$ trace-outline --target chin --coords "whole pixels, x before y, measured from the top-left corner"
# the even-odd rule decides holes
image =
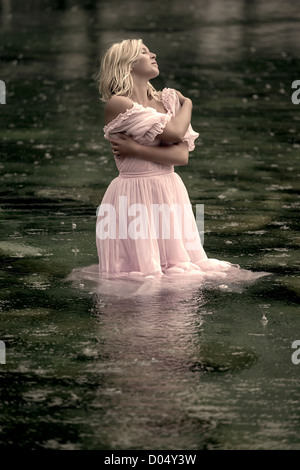
[[[151,77],[152,78],[154,78],[160,75],[158,74],[160,73],[158,69],[156,70],[158,71],[154,71],[154,72]]]

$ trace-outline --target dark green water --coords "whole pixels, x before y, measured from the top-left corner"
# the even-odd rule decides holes
[[[0,105],[1,119],[1,324],[0,339],[6,344],[6,364],[0,364],[0,448],[49,449],[300,449],[300,366],[292,363],[292,341],[300,339],[299,290],[297,263],[299,257],[298,226],[299,193],[300,105],[293,105],[291,83],[300,79],[300,12],[296,1],[153,1],[31,1],[1,0],[0,5],[0,79],[6,83],[6,105]],[[240,264],[243,268],[273,273],[247,286],[203,285],[185,292],[179,285],[177,293],[159,289],[150,296],[143,293],[127,299],[98,293],[92,284],[76,285],[64,280],[73,269],[97,263],[95,240],[95,213],[108,184],[117,174],[108,142],[103,139],[103,106],[99,101],[93,77],[98,72],[99,58],[110,42],[130,37],[142,37],[146,45],[156,53],[161,73],[154,83],[157,88],[175,87],[194,100],[193,127],[201,134],[188,166],[176,168],[188,188],[192,203],[205,204],[205,249],[210,256]]]

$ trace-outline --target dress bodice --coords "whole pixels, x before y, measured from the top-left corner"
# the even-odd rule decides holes
[[[175,116],[181,105],[177,94],[174,89],[164,88],[161,94],[162,102],[166,111],[165,113],[159,112],[154,107],[146,107],[138,103],[134,102],[132,107],[121,113],[114,119],[104,127],[104,137],[109,140],[115,137],[115,133],[124,133],[133,138],[142,145],[158,146],[159,145],[169,145],[162,142],[157,136],[162,133],[167,123]],[[114,157],[116,164],[121,176],[128,176],[137,174],[152,175],[174,171],[173,165],[164,165],[159,163],[143,160],[136,157]],[[187,141],[189,146],[190,151],[194,149],[194,140],[200,135],[192,130],[191,124],[189,127],[182,141]]]

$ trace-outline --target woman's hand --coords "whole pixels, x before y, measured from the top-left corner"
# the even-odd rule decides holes
[[[177,90],[176,91],[176,92],[178,96],[181,106],[183,105],[185,101],[190,101],[192,103],[190,99],[184,96]]]
[[[112,149],[115,157],[133,157],[138,155],[138,153],[140,146],[134,139],[124,134],[120,133],[119,133],[117,134],[116,135],[116,139],[110,140]]]

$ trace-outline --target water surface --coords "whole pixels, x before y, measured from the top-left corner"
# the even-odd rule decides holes
[[[215,1],[166,2],[29,1],[1,0],[0,79],[6,82],[6,105],[1,105],[1,338],[6,344],[6,364],[0,364],[1,448],[50,449],[300,449],[299,365],[292,364],[292,341],[299,339],[300,323],[298,304],[298,179],[300,107],[291,102],[291,83],[299,78],[299,10],[293,1]],[[209,256],[230,261],[252,271],[267,271],[273,274],[248,284],[202,283],[197,286],[135,285],[122,299],[111,285],[99,294],[93,282],[75,283],[64,281],[72,269],[98,263],[95,242],[95,214],[105,190],[117,173],[108,142],[103,139],[103,105],[99,100],[94,80],[101,54],[112,41],[139,36],[156,53],[161,73],[154,83],[157,88],[174,87],[193,99],[193,127],[200,135],[187,167],[176,167],[186,185],[193,204],[205,204],[205,249]]]

